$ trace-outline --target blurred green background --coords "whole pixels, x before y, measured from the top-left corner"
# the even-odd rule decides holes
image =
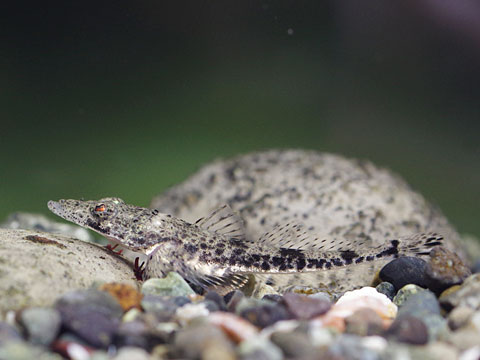
[[[419,0],[398,2],[370,1],[122,1],[93,2],[50,1],[4,4],[0,12],[0,157],[0,219],[17,210],[47,213],[46,203],[48,199],[117,196],[137,205],[148,205],[153,195],[182,180],[211,159],[259,149],[297,147],[345,154],[352,157],[367,158],[402,175],[415,188],[439,205],[459,231],[480,235],[479,209],[480,159],[479,135],[480,103],[480,5],[474,1]]]

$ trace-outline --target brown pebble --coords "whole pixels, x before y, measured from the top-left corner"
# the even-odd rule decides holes
[[[364,308],[356,311],[351,315],[345,318],[346,329],[345,332],[361,336],[366,336],[377,335],[381,334],[384,329],[384,324],[382,318],[373,310],[369,308]]]
[[[107,283],[100,286],[98,290],[106,291],[116,299],[122,307],[124,311],[126,311],[132,308],[136,308],[140,309],[140,303],[143,296],[136,288],[132,286],[127,284],[117,283]]]

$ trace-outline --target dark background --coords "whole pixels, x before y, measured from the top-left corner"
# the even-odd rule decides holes
[[[153,196],[186,177],[204,163],[216,157],[272,147],[302,147],[366,158],[396,171],[433,202],[439,205],[460,231],[480,235],[479,209],[480,193],[479,99],[480,61],[480,4],[475,0],[336,1],[194,1],[18,2],[0,7],[0,116],[1,120],[0,219],[17,210],[47,213],[46,203],[48,199],[117,196],[137,205],[147,205]]]

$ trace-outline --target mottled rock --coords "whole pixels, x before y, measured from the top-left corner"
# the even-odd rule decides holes
[[[439,299],[441,305],[448,310],[458,306],[464,306],[469,307],[473,309],[480,309],[480,273],[477,273],[470,276],[464,281],[462,285],[453,287],[446,290],[442,293]],[[452,291],[448,290],[452,289]]]
[[[33,231],[0,229],[0,274],[2,278],[0,285],[0,292],[3,296],[0,305],[0,312],[12,309],[20,309],[26,306],[49,306],[61,295],[68,291],[87,288],[98,282],[111,282],[116,281],[136,285],[131,268],[126,261],[100,246],[68,237]]]
[[[397,306],[401,306],[407,301],[409,297],[420,292],[426,291],[425,290],[425,289],[413,284],[408,284],[401,288],[393,299],[393,301]]]
[[[247,308],[241,311],[240,315],[254,325],[263,328],[272,325],[276,322],[282,320],[289,319],[290,315],[284,306],[280,305],[262,305],[262,306]]]
[[[380,279],[383,281],[390,282],[397,290],[408,284],[415,284],[422,287],[426,287],[425,271],[427,263],[422,259],[415,257],[401,257],[391,261],[382,268],[379,274]]]
[[[277,346],[267,339],[259,337],[253,338],[243,342],[238,346],[237,350],[240,356],[240,359],[245,360],[281,360],[284,358],[281,349]]]
[[[386,295],[392,301],[396,293],[396,291],[395,287],[390,283],[385,281],[376,286],[376,290],[380,293]]]
[[[288,311],[292,314],[294,318],[302,320],[307,320],[319,315],[326,313],[330,309],[332,305],[330,301],[319,298],[311,297],[294,293],[286,293],[283,297],[283,303]]]
[[[48,346],[57,336],[59,332],[61,324],[61,317],[59,312],[52,308],[39,308],[33,307],[23,310],[19,315],[19,319],[21,324],[25,330],[27,338],[34,344]]]
[[[143,283],[141,290],[142,294],[146,295],[177,296],[183,296],[194,295],[195,293],[188,284],[178,273],[174,272],[169,272],[167,276],[161,279],[159,278],[153,278],[149,279]]]
[[[362,336],[380,335],[384,328],[383,321],[381,317],[373,310],[368,308],[364,308],[356,311],[351,315],[345,318],[345,329],[346,333]]]
[[[429,339],[427,326],[419,319],[412,316],[406,315],[401,317],[397,317],[385,334],[388,338],[393,339],[397,341],[417,345],[422,345],[427,343]]]
[[[461,284],[465,278],[471,275],[471,271],[463,262],[458,255],[443,247],[438,246],[432,249],[425,271],[425,285],[431,290],[438,294],[444,290],[454,285]]]

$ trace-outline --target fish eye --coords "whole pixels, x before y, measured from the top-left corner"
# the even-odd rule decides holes
[[[94,212],[97,213],[103,213],[106,209],[105,204],[100,204],[96,206],[95,207]]]

